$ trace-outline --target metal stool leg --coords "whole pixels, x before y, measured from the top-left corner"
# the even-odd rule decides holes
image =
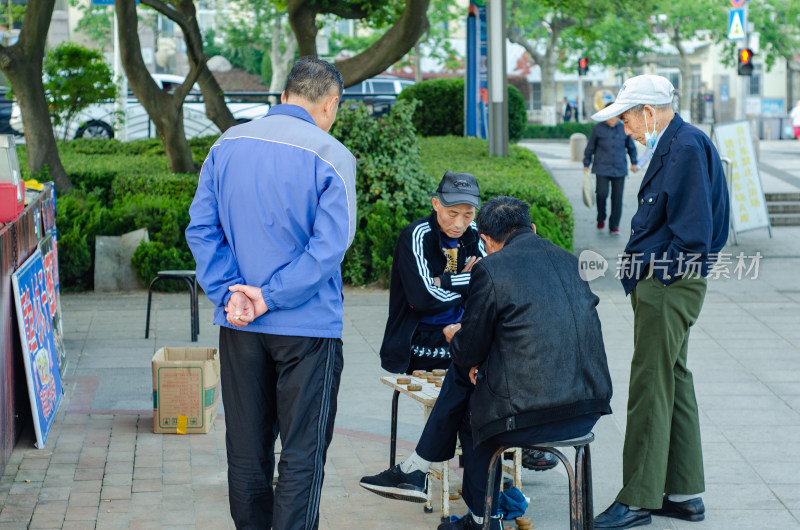
[[[593,495],[592,480],[591,465],[590,446],[585,444],[584,449],[583,469],[584,468],[583,476],[584,502],[584,521],[583,528],[587,530],[594,530],[594,525],[593,521],[594,517],[593,510]]]
[[[196,322],[197,324],[196,308],[194,298],[194,290],[192,281],[188,278],[183,278],[187,284],[189,289],[190,301],[190,314],[191,342],[197,342],[197,333]]]
[[[396,458],[397,432],[398,403],[400,392],[395,389],[392,400],[391,419],[390,457],[390,468],[394,467]]]
[[[493,504],[494,490],[496,479],[496,475],[498,468],[502,468],[502,466],[498,466],[498,459],[501,458],[506,448],[507,447],[501,445],[493,455],[490,461],[484,505],[484,517],[483,530],[490,530],[491,520],[491,515],[493,512]]]
[[[192,294],[195,307],[195,326],[196,334],[199,335],[199,315],[198,292],[198,287],[196,275],[192,277],[193,283],[193,292]]]
[[[160,279],[157,275],[151,282],[149,286],[148,293],[148,301],[147,306],[145,338],[149,338],[149,330],[150,318],[151,304],[153,285]]]

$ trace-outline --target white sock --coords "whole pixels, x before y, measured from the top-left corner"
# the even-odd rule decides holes
[[[637,511],[641,509],[641,507],[629,505],[628,508],[633,511]]]
[[[691,500],[697,498],[701,496],[701,494],[668,494],[667,496],[669,501],[676,502],[683,502]]]
[[[474,521],[479,524],[483,524],[484,519],[485,518],[476,516],[474,513],[471,513],[471,515]]]
[[[416,471],[421,471],[427,473],[431,462],[424,459],[414,451],[411,456],[400,464],[400,468],[402,472],[407,474]]]

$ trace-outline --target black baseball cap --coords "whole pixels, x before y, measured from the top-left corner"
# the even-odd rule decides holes
[[[448,207],[463,204],[468,204],[478,208],[480,207],[480,190],[476,179],[473,174],[465,173],[455,173],[448,170],[442,178],[435,194],[430,195],[437,196],[442,205]]]

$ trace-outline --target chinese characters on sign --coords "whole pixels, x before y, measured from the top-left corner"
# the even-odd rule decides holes
[[[714,134],[717,140],[717,144],[720,155],[731,160],[728,180],[731,203],[731,216],[734,232],[742,232],[760,228],[769,227],[769,220],[763,191],[758,171],[757,160],[755,156],[748,122],[744,121],[715,126]]]
[[[12,276],[12,280],[24,360],[24,365],[32,411],[36,442],[36,446],[40,449],[44,448],[62,398],[62,388],[48,291],[50,278],[46,274],[41,252],[37,249],[34,253]]]

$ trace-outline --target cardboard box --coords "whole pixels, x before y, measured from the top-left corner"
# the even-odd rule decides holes
[[[219,401],[220,363],[217,348],[176,348],[166,347],[158,350],[152,360],[154,412],[154,433],[188,434],[209,432],[216,417]]]

